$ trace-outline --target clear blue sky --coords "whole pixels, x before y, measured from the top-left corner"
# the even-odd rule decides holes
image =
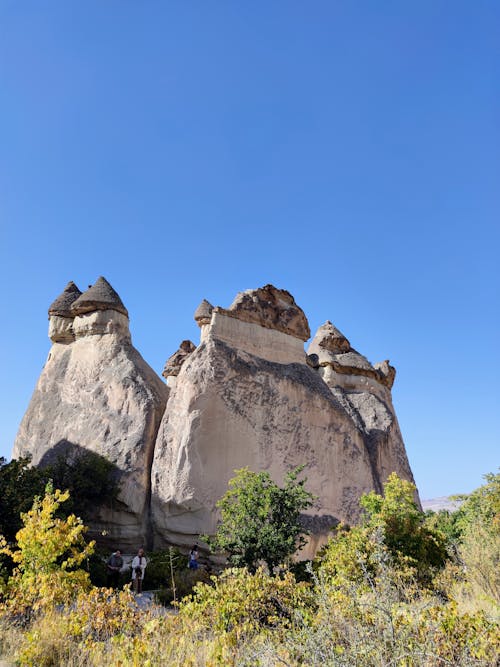
[[[51,2],[0,0],[0,273],[2,289],[0,428],[0,453],[9,458],[15,434],[49,349],[46,309],[71,278],[83,289],[103,273],[118,291],[130,313],[134,345],[158,372],[182,339],[199,340],[192,314],[201,299],[228,306],[237,291],[269,283],[290,290],[308,316],[312,331],[329,318],[372,363],[389,357],[398,370],[393,397],[411,464],[423,499],[473,489],[500,463],[499,245],[500,241],[500,6],[497,1],[326,2],[145,2],[119,1]]]

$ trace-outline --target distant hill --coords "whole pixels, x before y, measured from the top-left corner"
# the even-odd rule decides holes
[[[427,500],[421,500],[422,507],[424,511],[431,510],[436,512],[440,510],[446,510],[453,511],[459,508],[463,501],[452,500],[451,497],[438,497],[438,498]]]

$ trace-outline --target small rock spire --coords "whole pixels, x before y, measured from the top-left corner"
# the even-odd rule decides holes
[[[163,370],[162,375],[166,378],[178,375],[182,366],[186,360],[196,349],[196,347],[192,341],[188,340],[183,340],[180,345],[179,349],[168,359]]]
[[[212,312],[214,308],[206,299],[203,299],[196,310],[194,314],[194,318],[197,323],[200,327],[205,324],[209,324],[211,320]]]

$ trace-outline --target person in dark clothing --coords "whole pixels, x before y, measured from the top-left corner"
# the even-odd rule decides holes
[[[107,587],[116,588],[119,586],[120,572],[123,565],[123,560],[120,550],[116,550],[110,557],[107,562]]]
[[[196,544],[192,547],[192,548],[189,554],[189,556],[188,565],[189,569],[195,570],[198,569],[199,564],[198,563],[198,556],[199,558],[198,548]]]

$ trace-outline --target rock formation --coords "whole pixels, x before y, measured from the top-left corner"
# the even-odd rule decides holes
[[[214,307],[204,299],[194,314],[201,330],[199,346],[186,339],[168,360],[163,371],[168,388],[131,345],[127,309],[109,283],[101,278],[83,294],[71,282],[49,308],[49,332],[53,345],[15,442],[14,456],[32,454],[34,464],[43,464],[62,451],[87,449],[104,456],[114,463],[122,485],[118,506],[102,512],[93,525],[94,532],[105,529],[114,543],[130,549],[141,543],[157,547],[174,544],[184,548],[215,529],[217,521],[216,502],[224,494],[235,469],[267,470],[278,483],[289,470],[304,464],[309,488],[318,500],[304,520],[312,535],[305,556],[311,556],[339,520],[351,522],[359,516],[359,495],[373,489],[381,491],[383,482],[393,470],[406,479],[413,480],[390,394],[396,371],[387,361],[374,365],[352,348],[348,339],[329,321],[319,328],[305,353],[304,342],[311,336],[306,316],[289,292],[268,286],[239,293],[229,308]]]
[[[105,530],[111,543],[118,539],[123,548],[136,549],[138,544],[151,542],[149,514],[150,498],[150,472],[156,435],[166,404],[168,389],[131,344],[127,311],[118,295],[103,277],[82,294],[72,282],[49,308],[49,335],[53,344],[16,438],[13,456],[18,457],[30,454],[34,464],[46,464],[61,454],[70,456],[83,448],[104,456],[113,463],[119,476],[121,489],[118,503],[112,508],[104,510],[92,526],[94,534]]]
[[[406,479],[412,478],[391,400],[388,377],[393,377],[393,370],[386,361],[377,369],[351,347],[349,341],[329,322],[319,329],[306,355],[302,344],[310,335],[306,317],[289,293],[269,285],[263,288],[240,293],[228,310],[203,302],[194,315],[201,328],[201,344],[182,359],[158,435],[152,469],[152,509],[156,544],[173,543],[187,546],[201,534],[214,532],[217,520],[215,503],[224,493],[235,470],[247,466],[253,470],[267,470],[278,483],[291,468],[304,464],[309,488],[319,499],[305,521],[313,533],[306,554],[311,556],[338,520],[351,521],[358,517],[360,494],[372,489],[381,490],[383,482],[393,470]]]

